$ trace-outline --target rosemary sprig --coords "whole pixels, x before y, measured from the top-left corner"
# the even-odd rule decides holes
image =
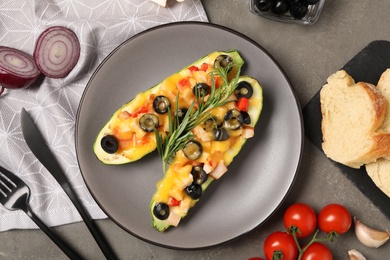
[[[229,70],[233,68],[230,63],[226,68],[219,67],[214,69],[216,70],[211,73],[211,91],[206,101],[204,97],[200,97],[200,93],[196,90],[196,99],[191,104],[181,122],[179,122],[178,109],[179,94],[176,98],[176,110],[173,117],[170,108],[168,112],[169,120],[169,131],[164,139],[157,129],[154,129],[156,137],[157,151],[163,162],[163,168],[164,172],[174,156],[175,156],[176,152],[183,148],[188,141],[194,137],[194,134],[190,131],[210,117],[209,111],[213,109],[224,105],[232,101],[229,98],[236,88],[239,76],[240,76],[241,64],[238,65],[236,75],[232,82],[229,82],[228,75]],[[223,79],[223,84],[217,89],[214,77],[215,73]]]

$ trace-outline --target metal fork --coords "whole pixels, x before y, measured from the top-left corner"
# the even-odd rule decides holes
[[[30,191],[29,187],[24,183],[21,179],[11,172],[0,166],[0,203],[7,209],[12,211],[15,210],[22,210],[36,223],[57,246],[71,259],[83,259],[80,255],[73,250],[70,246],[51,229],[34,214],[29,205]]]

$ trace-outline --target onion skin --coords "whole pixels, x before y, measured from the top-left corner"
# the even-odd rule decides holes
[[[46,76],[52,78],[62,78],[68,75],[77,64],[80,54],[80,44],[76,34],[70,29],[60,26],[53,26],[42,32],[37,41],[34,53],[34,58],[39,70]]]
[[[10,89],[20,89],[28,87],[32,83],[36,80],[36,77],[26,78],[24,78],[20,77],[0,68],[0,85],[3,87]]]
[[[26,88],[32,84],[39,76],[40,72],[35,64],[34,60],[32,56],[20,50],[4,46],[0,46],[0,87],[1,85],[0,94],[3,90],[3,88],[16,89]]]

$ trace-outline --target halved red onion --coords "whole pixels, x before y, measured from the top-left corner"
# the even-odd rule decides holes
[[[60,26],[56,26],[46,29],[38,38],[34,53],[34,59],[40,71],[48,77],[55,78],[61,78],[67,76],[75,66],[77,64],[80,54],[80,44],[76,34],[70,29]]]
[[[5,88],[15,89],[28,87],[30,85],[37,79],[41,72],[38,69],[32,56],[22,51],[12,48],[4,46],[0,46],[0,94],[4,91],[4,87]]]

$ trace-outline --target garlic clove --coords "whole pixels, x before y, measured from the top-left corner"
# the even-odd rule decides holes
[[[350,258],[348,259],[353,260],[366,260],[366,259],[363,255],[362,253],[355,249],[351,249],[353,250],[349,250],[348,253],[348,254]]]
[[[355,229],[355,233],[359,241],[364,245],[368,247],[378,248],[379,247],[388,241],[390,237],[390,231],[382,231],[374,229],[365,225],[355,217],[354,216]]]

